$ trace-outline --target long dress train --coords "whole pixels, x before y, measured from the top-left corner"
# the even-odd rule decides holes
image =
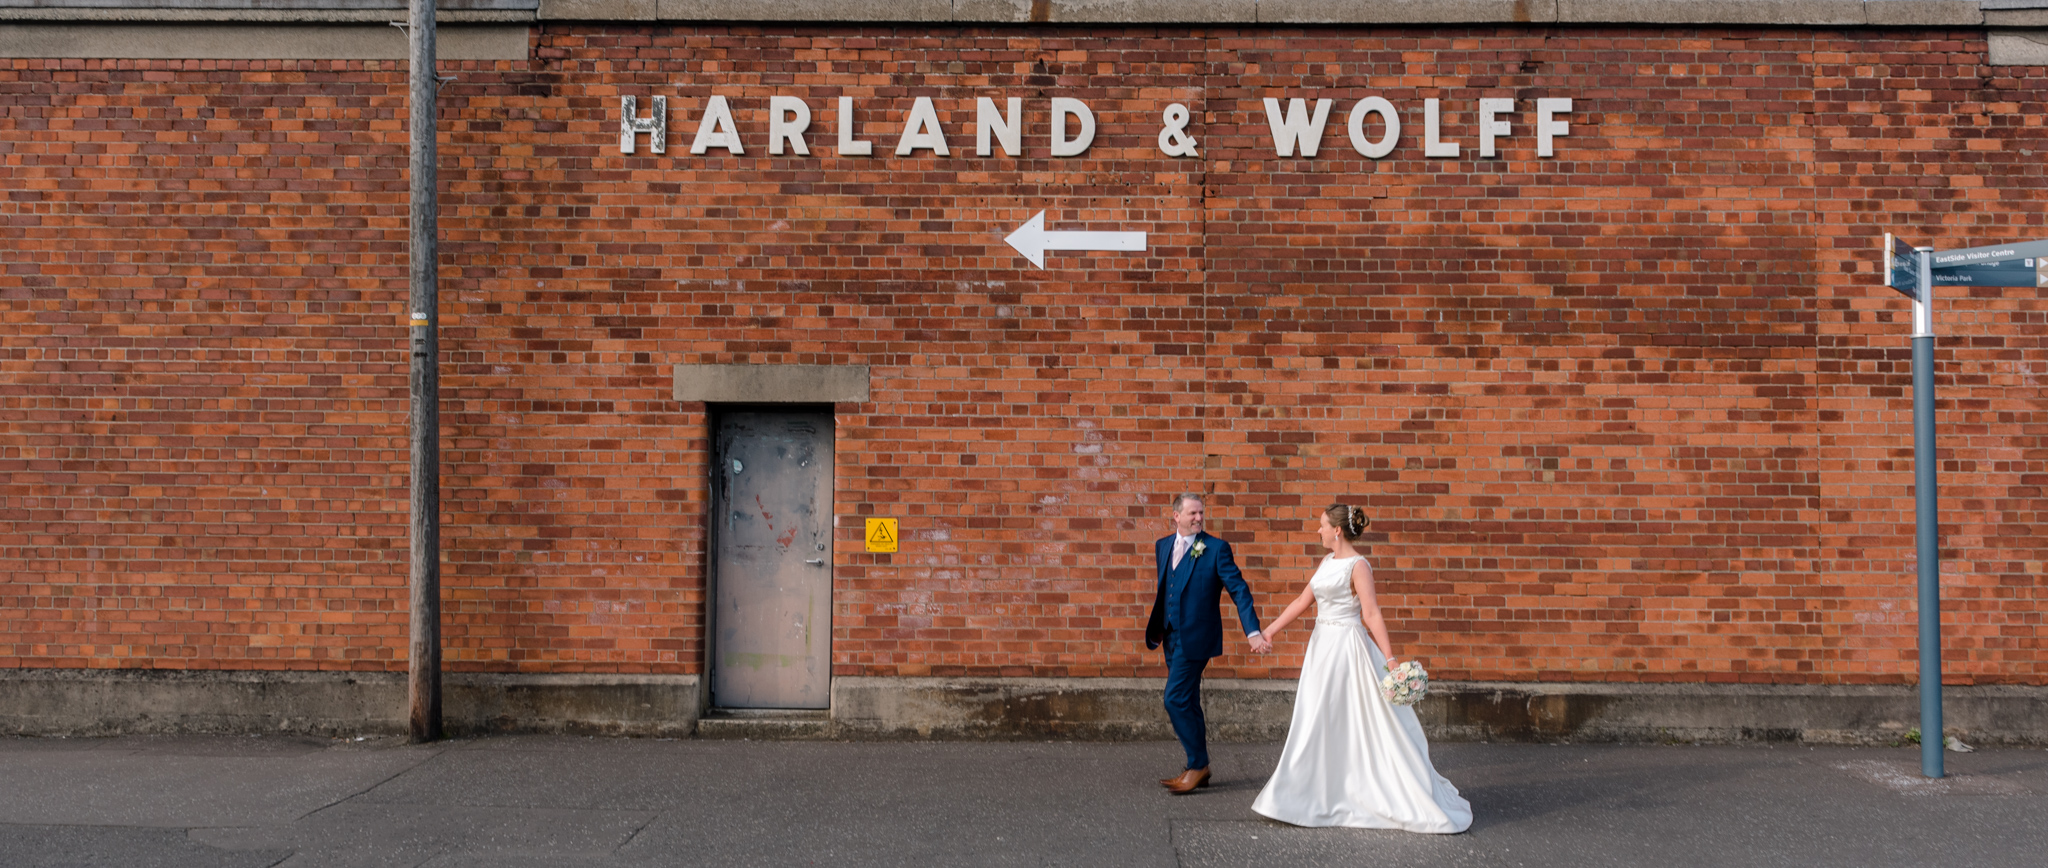
[[[1470,827],[1471,807],[1452,784],[1435,771],[1428,754],[1428,745],[1413,708],[1389,704],[1377,688],[1386,671],[1385,659],[1361,621],[1359,601],[1349,582],[1355,558],[1326,558],[1309,582],[1317,603],[1317,619],[1304,657],[1289,733],[1274,773],[1251,807],[1260,814],[1295,825],[1394,829],[1431,833],[1457,833]]]

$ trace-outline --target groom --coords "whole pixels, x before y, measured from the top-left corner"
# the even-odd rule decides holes
[[[1228,590],[1252,650],[1262,654],[1272,647],[1262,635],[1249,588],[1233,560],[1229,543],[1203,532],[1204,504],[1200,496],[1190,493],[1176,497],[1173,515],[1175,533],[1156,541],[1157,589],[1146,632],[1147,649],[1163,647],[1168,670],[1164,699],[1165,708],[1188,759],[1180,775],[1160,781],[1172,794],[1183,795],[1207,784],[1210,776],[1206,740],[1206,726],[1200,699],[1200,678],[1210,659],[1223,654],[1219,601],[1224,590]]]

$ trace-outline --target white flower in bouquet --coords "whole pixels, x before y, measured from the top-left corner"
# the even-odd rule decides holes
[[[1383,695],[1391,704],[1404,706],[1416,704],[1426,693],[1428,682],[1427,673],[1419,663],[1408,660],[1393,668],[1381,681],[1380,687]]]

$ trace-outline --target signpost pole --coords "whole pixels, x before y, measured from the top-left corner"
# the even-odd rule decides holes
[[[442,730],[438,507],[437,170],[437,79],[434,0],[410,0],[408,33],[409,43],[410,223],[408,328],[410,349],[410,609],[408,698],[410,739],[415,742],[439,739]]]
[[[1944,777],[1938,535],[1938,509],[1936,483],[1937,458],[1934,425],[1934,404],[1931,248],[1917,248],[1920,283],[1913,310],[1912,358],[1916,512],[1916,555],[1918,572],[1920,737],[1923,774],[1931,779]]]

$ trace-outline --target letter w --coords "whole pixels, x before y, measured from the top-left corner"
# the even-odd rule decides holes
[[[1317,155],[1327,118],[1333,101],[1329,99],[1318,99],[1312,119],[1308,115],[1304,98],[1290,99],[1286,115],[1282,117],[1278,99],[1266,96],[1264,104],[1277,155],[1281,157],[1291,157],[1298,144],[1302,156],[1311,158]]]

